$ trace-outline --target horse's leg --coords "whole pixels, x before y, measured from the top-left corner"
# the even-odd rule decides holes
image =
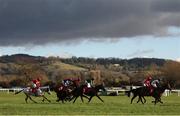
[[[61,100],[64,105],[64,100],[66,99],[63,99]]]
[[[83,99],[83,95],[81,95],[81,101],[84,102]]]
[[[42,102],[44,102],[46,100],[43,98]]]
[[[76,100],[79,96],[76,96],[73,102],[74,104]]]
[[[73,96],[71,95],[68,101],[69,103],[73,98]]]
[[[89,100],[89,98],[85,95],[83,94],[82,96]]]
[[[164,103],[160,100],[158,101],[162,104]]]
[[[33,100],[30,96],[27,97],[31,98],[29,99],[35,103],[37,103],[37,102]]]
[[[25,99],[26,103],[28,103],[27,100],[28,100],[28,96],[27,94]]]
[[[161,98],[159,98],[158,100],[162,105],[163,103],[163,101],[162,103]]]
[[[145,100],[144,96],[139,96],[137,103],[139,103],[140,100],[142,104],[146,103],[146,98]],[[143,97],[144,103],[142,100]]]
[[[56,93],[57,98],[56,102],[59,102],[60,100],[60,96],[59,98],[58,93]]]
[[[134,95],[131,100],[131,105],[132,103],[135,97],[136,98],[138,96],[134,94]]]
[[[158,100],[159,99],[155,98],[154,105],[156,105],[156,104]]]
[[[146,100],[144,96],[141,97],[144,99],[144,103],[146,103]]]
[[[69,101],[73,100],[75,97],[76,96],[72,96],[72,99],[71,97]]]
[[[90,96],[88,103],[90,103],[91,100],[93,96]]]
[[[96,94],[97,97],[103,102],[104,102],[100,97]]]
[[[55,101],[58,102],[60,101],[60,98],[59,98]]]
[[[140,96],[141,103],[144,104],[143,99],[142,101],[142,96]]]
[[[48,99],[43,95],[42,94],[43,99],[45,99],[49,102],[52,102]]]
[[[156,99],[154,102],[154,105],[156,105],[157,101]]]
[[[140,100],[140,95],[137,102],[138,104]]]
[[[152,101],[152,103],[156,102],[154,101],[156,100]],[[154,99],[156,99],[155,97]]]

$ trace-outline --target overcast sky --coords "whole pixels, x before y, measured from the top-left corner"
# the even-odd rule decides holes
[[[0,55],[19,53],[26,53],[34,55],[41,55],[45,56],[49,54],[54,55],[70,56],[73,55],[91,57],[123,57],[123,58],[148,56],[149,57],[158,57],[174,59],[180,58],[179,38],[180,36],[180,0],[0,0]],[[170,49],[167,51],[161,51],[165,46]],[[87,48],[91,49],[89,54]],[[137,42],[141,42],[140,46]],[[126,48],[123,48],[125,43]],[[72,50],[77,48],[77,51]],[[104,48],[107,51],[104,53]],[[147,48],[144,46],[151,46]],[[173,48],[173,51],[169,50]],[[119,53],[123,51],[124,53]]]

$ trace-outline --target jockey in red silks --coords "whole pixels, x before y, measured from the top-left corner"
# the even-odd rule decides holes
[[[32,91],[35,95],[39,95],[43,92],[40,90],[41,82],[40,84],[41,79],[39,78],[32,80]]]
[[[144,86],[148,87],[148,88],[150,91],[151,94],[153,92],[153,88],[151,84],[152,77],[150,76],[148,76],[144,82]]]

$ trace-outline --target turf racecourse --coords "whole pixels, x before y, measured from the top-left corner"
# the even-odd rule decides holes
[[[41,98],[33,98],[39,103],[35,104],[30,101],[27,105],[24,100],[25,96],[25,95],[21,93],[17,95],[15,95],[12,93],[6,94],[8,93],[0,93],[0,115],[180,115],[180,99],[177,95],[173,95],[168,97],[162,97],[162,101],[164,101],[164,104],[157,104],[155,107],[151,102],[152,98],[147,98],[147,102],[145,105],[139,104],[133,103],[135,104],[130,104],[130,100],[131,99],[126,96],[101,96],[105,103],[103,103],[96,98],[92,99],[92,103],[87,103],[87,100],[85,100],[85,103],[81,103],[80,99],[79,97],[77,101],[75,104],[68,102],[64,104],[55,102],[56,98],[55,94],[49,95],[45,95],[52,101],[51,103],[47,103],[47,102],[42,103]],[[137,99],[134,100],[137,101]]]

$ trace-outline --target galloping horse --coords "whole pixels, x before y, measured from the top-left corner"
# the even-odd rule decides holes
[[[56,99],[57,102],[62,101],[63,104],[65,100],[66,101],[69,100],[73,97],[72,96],[71,92],[76,88],[77,88],[77,86],[74,82],[74,80],[72,84],[68,86],[64,86],[63,84],[55,84],[55,83],[51,85],[51,89],[54,90],[57,96],[57,101]]]
[[[63,104],[66,99],[68,95],[68,93],[69,93],[67,88],[63,88],[65,87],[61,85],[55,85],[50,89],[54,90],[57,96],[57,100],[55,101],[59,102],[61,100]]]
[[[59,84],[53,83],[50,87],[51,89],[55,91],[57,96],[57,101],[56,99],[57,102],[62,101],[63,104],[65,100],[66,101],[70,101],[73,96],[72,91],[78,87],[79,87],[79,82],[78,84],[79,80],[80,79],[76,80],[71,80],[71,82],[68,86],[64,86],[64,84]]]
[[[165,84],[160,87],[154,89],[153,93],[150,93],[149,89],[146,87],[142,87],[135,89],[131,89],[133,90],[128,91],[128,95],[130,98],[130,94],[132,91],[133,95],[133,96],[131,100],[131,105],[133,101],[138,95],[139,97],[139,98],[137,102],[137,104],[140,100],[143,105],[146,101],[147,100],[143,97],[146,96],[151,96],[155,98],[155,101],[153,101],[155,105],[157,102],[163,103],[161,100],[161,96],[163,92],[167,89],[171,90],[170,84],[168,83],[166,84]],[[142,99],[142,97],[144,99],[144,103]]]
[[[28,98],[35,103],[38,103],[32,99],[31,96],[40,97],[44,98],[43,99],[42,101],[44,102],[44,100],[47,100],[48,102],[52,102],[46,98],[44,94],[45,94],[46,91],[49,95],[50,93],[51,95],[49,86],[43,86],[45,87],[40,87],[40,88],[42,92],[43,93],[38,93],[37,95],[32,92],[30,87],[24,88],[21,90],[15,93],[15,94],[19,94],[19,93],[23,92],[26,96],[25,100],[27,104],[27,102]]]
[[[94,87],[90,88],[89,89],[88,91],[84,91],[84,87],[86,87],[86,85],[81,85],[81,86],[77,88],[72,91],[73,97],[72,99],[74,99],[73,103],[75,103],[76,99],[80,96],[83,103],[83,97],[87,98],[88,99],[90,100],[87,102],[90,102],[93,97],[96,96],[103,102],[105,102],[99,97],[98,93],[100,89],[104,91],[106,91],[103,85],[101,84],[102,85],[98,85]],[[86,97],[89,96],[90,96],[90,98]]]

